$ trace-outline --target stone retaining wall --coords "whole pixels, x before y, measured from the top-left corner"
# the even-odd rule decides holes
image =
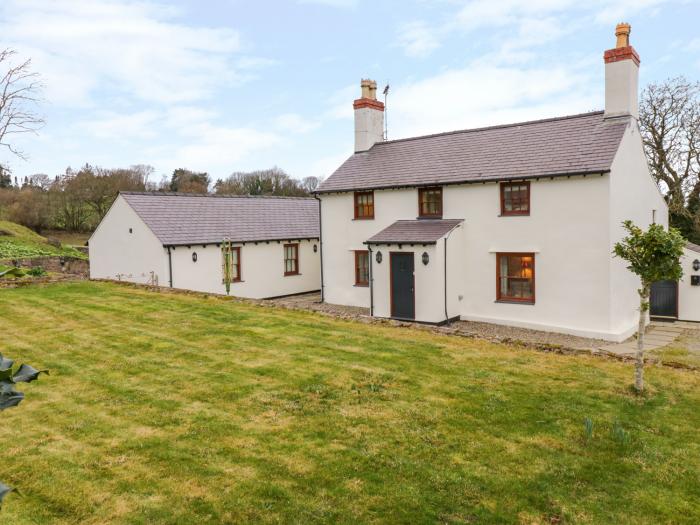
[[[0,260],[0,264],[24,268],[41,267],[48,272],[62,273],[87,277],[89,274],[89,263],[87,260],[69,257],[49,256],[25,258]]]

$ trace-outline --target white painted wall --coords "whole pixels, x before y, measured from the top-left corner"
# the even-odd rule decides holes
[[[684,255],[681,260],[684,276],[679,283],[679,320],[700,322],[700,286],[691,286],[691,275],[700,275],[700,271],[694,271],[692,267],[693,260],[700,259],[700,253],[690,250],[686,248]]]
[[[668,228],[668,208],[659,190],[648,169],[636,120],[631,120],[626,131],[612,165],[611,174],[609,178],[610,188],[609,214],[610,214],[609,252],[613,251],[614,244],[623,238],[626,234],[622,227],[622,221],[629,219],[642,228],[646,228],[654,221]],[[627,264],[618,258],[610,258],[610,330],[630,337],[637,329],[639,310],[639,297],[637,291],[640,285],[639,279],[626,268]]]
[[[365,151],[371,148],[374,144],[383,140],[384,130],[384,111],[371,107],[361,107],[354,110],[355,138],[355,152]]]
[[[248,298],[265,298],[320,290],[320,259],[319,252],[313,253],[313,246],[318,245],[318,241],[299,241],[299,275],[284,276],[284,242],[272,241],[268,243],[234,243],[233,246],[240,246],[241,266],[241,282],[231,283],[230,295]],[[226,294],[223,281],[221,248],[214,245],[193,245],[189,247],[181,246],[171,250],[173,270],[173,287],[217,294]],[[197,262],[192,261],[192,252],[197,252]]]
[[[603,337],[616,338],[609,330],[608,274],[609,270],[609,184],[607,175],[531,182],[532,215],[524,217],[500,217],[500,196],[498,183],[443,187],[443,217],[447,219],[465,219],[465,223],[452,233],[448,241],[448,312],[469,319]],[[325,299],[330,303],[369,306],[369,290],[354,288],[354,261],[351,250],[362,249],[362,242],[398,219],[415,219],[417,215],[417,189],[375,191],[375,220],[353,220],[353,194],[322,195],[322,210]],[[536,252],[536,305],[496,303],[496,256],[497,252]],[[443,240],[435,247],[429,267],[424,274],[421,262],[416,263],[416,314],[418,320],[434,322],[444,320]],[[388,284],[388,264],[383,274],[374,264],[376,315],[388,315]],[[423,284],[430,291],[430,297],[420,298]]]
[[[632,115],[633,117],[638,118],[638,86],[639,66],[631,59],[627,59],[605,64],[605,112],[606,116]]]
[[[123,198],[119,196],[89,240],[90,279],[116,279],[143,284],[148,283],[152,271],[156,273],[160,285],[168,286],[167,254],[161,243]],[[128,232],[131,227],[132,233]]]

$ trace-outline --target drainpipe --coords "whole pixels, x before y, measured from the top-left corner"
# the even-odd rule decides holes
[[[372,259],[373,259],[372,255],[373,253],[370,245],[367,245],[368,249],[369,265],[369,276],[370,298],[370,317],[373,317],[373,270]]]
[[[322,201],[317,194],[314,194],[314,198],[318,201],[319,207],[318,213],[319,225],[319,244],[320,266],[321,290],[321,303],[323,303],[325,295],[324,290],[323,263],[323,250],[322,231],[321,208]]]
[[[171,247],[167,246],[168,257],[169,273],[169,285],[171,289],[173,286],[173,279],[172,264]]]

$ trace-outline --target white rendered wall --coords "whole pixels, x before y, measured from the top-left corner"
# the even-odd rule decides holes
[[[150,272],[154,272],[158,279],[160,285],[168,286],[167,254],[161,243],[123,198],[119,196],[89,240],[90,279],[114,279],[144,284],[149,282],[151,276]],[[128,233],[131,227],[132,233]]]
[[[684,276],[679,283],[679,319],[682,320],[700,322],[700,286],[691,286],[690,281],[691,275],[700,275],[700,271],[693,271],[692,264],[695,259],[700,260],[700,253],[686,249],[684,255],[681,260]]]
[[[354,110],[355,138],[355,152],[365,151],[371,148],[375,143],[383,140],[384,126],[384,111],[369,107],[362,107]]]
[[[609,179],[610,187],[610,239],[609,252],[613,251],[614,244],[623,238],[626,234],[622,227],[622,222],[629,219],[642,228],[646,228],[654,221],[668,228],[668,208],[649,171],[636,121],[631,120],[615,157]],[[639,279],[626,268],[627,264],[618,258],[610,258],[611,271],[610,291],[611,331],[629,336],[637,330],[639,311],[639,297],[637,291],[640,285]]]
[[[605,64],[605,112],[606,116],[632,115],[633,117],[638,118],[638,86],[639,66],[631,59],[627,59]]]
[[[609,268],[610,264],[608,175],[537,181],[531,183],[531,215],[523,217],[500,217],[500,196],[498,183],[443,187],[443,217],[447,219],[465,219],[463,225],[452,233],[448,241],[448,314],[455,308],[463,318],[614,339],[620,338],[609,329]],[[328,303],[369,306],[369,289],[354,287],[354,261],[352,250],[363,249],[362,242],[398,219],[415,219],[417,215],[417,189],[375,191],[375,220],[353,220],[353,194],[322,195],[322,213],[325,298]],[[536,305],[496,303],[496,252],[536,252]],[[424,280],[433,288],[430,298],[419,300],[419,282],[418,269],[423,264],[416,260],[416,317],[422,321],[444,320],[444,268],[438,268],[443,247],[440,239],[431,258],[438,264],[429,268],[439,276]],[[389,311],[380,302],[388,300],[388,272],[380,273],[373,263],[376,315]],[[429,313],[418,307],[423,301]],[[461,275],[462,283],[454,278]]]
[[[555,331],[586,336],[617,338],[609,331],[608,278],[610,253],[608,246],[608,176],[596,176],[564,178],[531,182],[531,215],[500,217],[499,185],[495,184],[463,186],[445,192],[447,219],[459,214],[465,217],[466,248],[465,253],[465,294],[461,309],[462,318],[466,319]],[[535,304],[516,304],[496,302],[496,252],[523,252],[535,254]]]
[[[333,304],[357,306],[370,308],[369,287],[355,287],[354,250],[368,250],[363,243],[376,233],[399,219],[415,219],[417,214],[417,189],[406,190],[380,191],[375,192],[375,218],[371,220],[354,220],[354,196],[353,192],[338,194],[321,194],[321,214],[323,242],[323,258],[324,298],[326,302]]]
[[[257,243],[233,244],[240,247],[242,282],[231,283],[230,295],[248,298],[265,298],[320,290],[320,259],[319,252],[313,253],[313,245],[319,245],[318,241],[299,241],[299,275],[284,276],[284,242]],[[173,280],[173,287],[183,289],[219,294],[227,294],[223,282],[221,248],[214,245],[193,245],[190,247],[180,246],[172,250]],[[197,252],[197,262],[192,261],[192,252]]]

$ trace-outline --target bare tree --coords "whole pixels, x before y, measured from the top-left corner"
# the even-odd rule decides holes
[[[42,86],[38,79],[38,73],[31,72],[31,59],[13,65],[13,58],[17,52],[11,49],[0,50],[0,146],[6,147],[11,152],[21,158],[26,158],[25,154],[11,142],[12,136],[24,133],[34,133],[44,125],[44,119],[36,113],[36,106],[40,100],[39,96],[41,92]]]
[[[690,213],[687,208],[690,199],[700,197],[700,82],[690,82],[682,76],[662,82],[650,84],[643,92],[640,108],[640,125],[645,151],[653,174],[666,196],[672,214],[678,216],[686,216]]]

